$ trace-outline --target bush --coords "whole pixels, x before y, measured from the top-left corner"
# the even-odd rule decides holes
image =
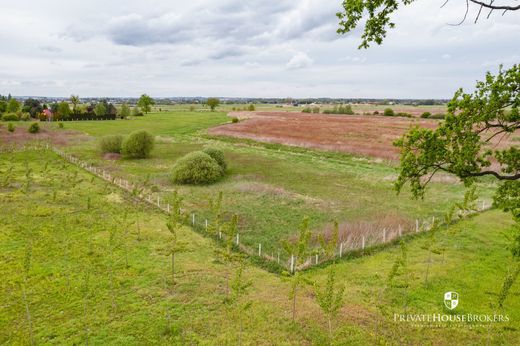
[[[379,115],[379,110],[378,112],[377,110],[372,113],[375,115]]]
[[[232,123],[238,123],[239,121],[240,120],[236,117],[233,117],[232,119]]]
[[[429,112],[424,112],[421,114],[421,118],[427,118],[431,117],[431,113]]]
[[[58,125],[59,128],[64,128],[64,124],[61,122],[59,122]]]
[[[122,143],[122,149],[121,151],[123,155],[128,158],[144,158],[148,157],[150,153],[154,146],[154,137],[148,132],[144,130],[140,130],[131,133]]]
[[[14,113],[7,113],[3,115],[2,118],[3,121],[18,121],[19,119],[19,117]]]
[[[384,111],[383,115],[386,116],[395,116],[394,110],[390,108],[386,108]]]
[[[339,106],[334,106],[334,108],[323,111],[324,114],[337,114],[354,115],[355,113],[352,109],[351,105],[341,105],[338,107]]]
[[[437,113],[432,115],[431,114],[430,119],[445,119],[445,114],[441,113]]]
[[[205,153],[215,160],[222,170],[222,172],[225,172],[227,168],[227,163],[226,163],[224,154],[222,150],[217,148],[209,147],[203,150],[204,154]]]
[[[320,112],[320,108],[318,107],[313,107],[312,109],[312,113],[319,114]]]
[[[15,126],[11,123],[9,123],[7,129],[9,132],[14,132],[15,130]]]
[[[39,132],[40,130],[39,124],[35,122],[33,122],[30,126],[29,125],[28,132],[34,134]]]
[[[248,106],[248,111],[255,111],[255,105],[251,104]]]
[[[411,118],[413,117],[412,114],[405,112],[400,112],[395,115],[398,117],[404,117]]]
[[[311,113],[312,111],[310,107],[306,107],[302,109],[302,113]]]
[[[110,136],[105,136],[100,139],[100,148],[102,153],[121,153],[122,147],[123,137],[120,135],[108,135]]]
[[[200,185],[212,183],[222,177],[222,169],[214,159],[204,152],[198,151],[197,152],[193,152],[179,159],[174,166],[172,171],[171,178],[174,183],[183,184],[193,184]]]

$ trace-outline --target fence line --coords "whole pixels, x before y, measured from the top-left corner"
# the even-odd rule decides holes
[[[263,250],[263,245],[259,242],[256,248],[251,248],[242,242],[240,232],[233,236],[233,242],[238,250],[250,256],[256,257],[287,269],[292,273],[296,271],[323,264],[335,258],[341,258],[349,252],[362,250],[362,254],[371,248],[393,242],[406,236],[429,231],[435,222],[435,215],[430,223],[426,221],[415,220],[415,227],[411,227],[408,232],[403,231],[402,224],[398,226],[397,234],[393,231],[393,238],[385,227],[381,231],[381,241],[377,241],[377,237],[367,237],[367,234],[362,235],[355,245],[356,239],[349,238],[338,244],[333,257],[327,256],[322,252],[317,252],[312,256],[308,257],[304,263],[297,267],[297,256],[287,254],[287,259],[281,258],[279,248],[276,256]],[[158,209],[165,214],[171,214],[171,207],[169,203],[161,202],[160,195],[152,196],[152,192],[137,184],[120,177],[114,177],[103,169],[94,166],[60,150],[47,144],[38,146],[24,146],[20,148],[0,148],[0,152],[19,152],[29,150],[51,150],[65,160],[112,184],[128,193],[136,200]],[[198,219],[195,213],[191,213],[191,219],[188,223],[193,229],[204,235],[208,236],[208,219]],[[473,212],[466,212],[459,210],[458,214],[461,219],[466,216],[487,210],[492,206],[487,205],[485,201],[481,201],[481,208]],[[225,240],[220,229],[213,235],[209,236],[219,242]],[[349,239],[351,247],[347,248]],[[439,226],[444,224],[439,222]]]

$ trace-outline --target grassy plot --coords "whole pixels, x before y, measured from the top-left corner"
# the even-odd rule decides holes
[[[253,304],[242,317],[224,303],[226,267],[216,262],[215,245],[184,227],[179,234],[180,239],[187,244],[187,250],[177,255],[177,285],[170,282],[169,234],[165,227],[166,217],[153,211],[137,208],[117,189],[63,161],[51,152],[28,152],[0,155],[0,171],[3,177],[0,198],[1,217],[0,222],[0,344],[28,344],[33,340],[39,344],[79,344],[87,341],[91,344],[236,344],[239,336],[244,344],[327,344],[326,321],[315,301],[312,287],[306,284],[298,293],[296,323],[290,323],[289,285],[284,279],[250,266],[246,267],[245,275],[253,287],[243,299]],[[503,311],[492,306],[505,274],[509,258],[504,235],[510,225],[509,217],[503,213],[491,211],[438,232],[438,242],[443,251],[432,258],[427,286],[424,281],[428,254],[425,248],[429,234],[420,235],[408,244],[407,287],[387,284],[387,276],[400,251],[396,246],[378,254],[334,265],[339,281],[346,285],[345,302],[333,324],[335,344],[363,345],[368,343],[401,344],[514,344],[519,337],[520,303],[518,285],[514,286]],[[443,313],[443,294],[447,291],[458,291],[461,296],[457,313],[489,314],[498,313],[506,314],[511,318],[509,323],[476,325],[466,324],[438,327],[421,327],[393,321],[393,313]],[[327,268],[315,268],[303,274],[308,280],[323,283]],[[243,320],[243,333],[238,330],[239,320]]]
[[[240,218],[241,240],[255,249],[260,243],[267,254],[276,254],[281,240],[286,239],[294,234],[303,216],[310,216],[312,229],[317,232],[325,230],[334,218],[341,223],[344,239],[354,247],[360,246],[360,237],[354,239],[353,234],[368,233],[367,244],[380,241],[382,228],[388,228],[390,237],[396,236],[399,224],[406,231],[410,230],[416,219],[424,220],[443,216],[455,201],[460,201],[464,188],[455,182],[435,182],[431,184],[431,191],[423,201],[412,201],[407,194],[396,196],[392,184],[397,172],[392,165],[343,154],[323,154],[317,151],[290,148],[279,145],[271,146],[252,145],[247,141],[232,141],[198,137],[195,132],[188,133],[186,129],[202,128],[208,124],[205,117],[213,114],[190,116],[182,112],[152,114],[135,120],[111,122],[110,126],[117,129],[116,133],[126,133],[136,129],[146,128],[156,134],[170,137],[160,137],[150,159],[143,160],[104,160],[98,150],[96,140],[65,148],[69,152],[98,166],[104,167],[116,176],[120,176],[136,181],[149,177],[165,201],[172,190],[177,190],[185,196],[186,205],[198,215],[196,219],[202,222],[208,216],[208,199],[224,191],[224,209],[229,213],[237,213]],[[221,147],[225,152],[229,167],[228,176],[220,182],[209,186],[181,186],[172,184],[169,177],[171,168],[178,158],[194,150],[199,150],[208,145]],[[112,133],[110,128],[104,127],[107,122],[89,123],[88,122],[67,123],[68,128],[79,129],[95,136]],[[490,186],[482,185],[481,198],[489,199]],[[162,124],[156,128],[149,124]]]

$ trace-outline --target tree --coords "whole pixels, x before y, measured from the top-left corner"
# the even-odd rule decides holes
[[[354,30],[359,24],[365,13],[368,13],[362,37],[362,42],[358,48],[368,48],[373,41],[380,45],[387,34],[387,30],[395,27],[395,23],[391,22],[391,15],[398,10],[400,6],[407,6],[417,0],[374,0],[370,1],[352,0],[342,0],[343,11],[336,13],[340,21],[338,31],[339,34],[345,34]],[[475,20],[477,22],[483,9],[489,10],[489,14],[496,9],[504,12],[520,10],[520,5],[513,0],[508,0],[506,4],[495,4],[493,0],[466,0],[466,12],[461,22],[455,25],[460,25],[466,20],[470,4],[478,6],[479,10]],[[450,0],[443,0],[443,6]]]
[[[53,110],[53,112],[57,113],[59,119],[61,119],[69,117],[71,113],[71,111],[68,103],[63,101],[56,105],[56,111]]]
[[[130,108],[127,103],[123,103],[121,106],[121,110],[120,115],[122,119],[124,119],[130,116],[131,112]]]
[[[43,110],[43,108],[41,104],[38,100],[31,98],[24,100],[23,109],[22,107],[23,112],[26,112],[30,114],[30,116],[34,118],[38,116]]]
[[[299,266],[303,265],[307,258],[310,252],[310,245],[311,233],[309,230],[309,221],[308,217],[305,217],[300,226],[298,239],[295,243],[285,242],[283,245],[285,252],[290,256],[291,266],[289,274],[291,281],[289,297],[292,301],[292,320],[295,321],[296,313],[296,307],[297,289],[306,281],[297,269]]]
[[[469,187],[478,177],[491,176],[503,182],[495,196],[496,202],[506,201],[505,196],[520,199],[520,183],[516,180],[520,179],[520,152],[514,144],[504,148],[492,148],[493,140],[507,138],[520,128],[520,65],[515,65],[510,69],[505,71],[501,68],[496,76],[487,73],[485,81],[478,82],[474,94],[466,94],[460,88],[448,105],[448,112],[445,120],[436,130],[415,127],[394,143],[401,151],[401,161],[396,188],[399,192],[406,184],[410,184],[414,197],[422,197],[428,184],[437,172],[446,172],[456,175]],[[520,208],[512,213],[520,216]],[[496,168],[491,168],[493,162]],[[503,207],[508,207],[509,201]]]
[[[208,98],[206,102],[209,107],[210,107],[211,111],[214,111],[216,107],[220,105],[220,100],[217,98]]]
[[[146,94],[143,94],[139,99],[137,105],[141,110],[143,112],[146,114],[151,111],[151,106],[155,104],[155,102],[151,97]]]
[[[79,95],[71,95],[70,97],[70,101],[73,105],[72,113],[77,114],[77,107],[80,102],[80,100]]]
[[[19,111],[20,109],[20,104],[16,99],[12,98],[11,97],[7,103],[7,112],[11,113],[15,113]]]
[[[340,309],[343,305],[343,297],[345,289],[343,285],[336,285],[336,275],[334,266],[333,265],[328,269],[327,279],[323,289],[320,289],[316,283],[315,286],[315,291],[316,297],[318,304],[327,317],[328,323],[328,328],[330,341],[332,342],[333,337],[332,326],[332,321],[337,315]]]
[[[98,117],[103,116],[105,116],[107,113],[107,108],[104,102],[98,102],[95,107],[94,112]]]
[[[166,225],[171,235],[171,245],[170,249],[171,259],[171,273],[172,285],[176,284],[175,283],[175,255],[181,252],[186,251],[186,244],[178,240],[178,232],[182,227],[182,223],[184,220],[181,210],[182,206],[182,199],[175,190],[173,196],[172,209],[170,213],[169,219]]]

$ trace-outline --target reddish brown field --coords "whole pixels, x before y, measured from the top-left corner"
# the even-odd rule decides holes
[[[48,142],[57,145],[66,145],[72,141],[83,140],[85,136],[76,131],[70,130],[52,130],[42,127],[41,128],[39,133],[33,134],[29,133],[26,126],[22,127],[17,123],[15,123],[15,131],[11,133],[7,129],[7,124],[3,124],[0,127],[0,146],[6,145],[11,146],[21,146],[28,143],[38,141]]]
[[[240,138],[246,138],[266,142],[343,152],[392,160],[399,159],[399,151],[391,144],[412,126],[418,125],[422,127],[434,128],[439,122],[434,120],[393,117],[359,115],[351,116],[279,112],[242,112],[240,113],[230,113],[230,116],[237,116],[244,120],[238,123],[222,125],[211,129],[209,133],[215,135],[222,135]]]

